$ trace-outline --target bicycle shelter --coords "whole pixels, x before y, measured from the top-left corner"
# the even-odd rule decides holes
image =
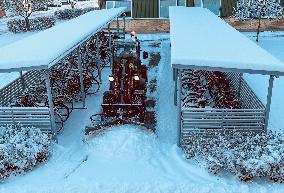
[[[110,34],[110,29],[109,24],[124,13],[125,8],[115,8],[113,9],[92,11],[76,18],[70,20],[46,30],[6,46],[0,48],[0,73],[20,72],[20,79],[23,79],[23,71],[40,70],[44,72],[48,98],[48,107],[0,107],[0,125],[11,124],[19,124],[38,127],[49,133],[56,134],[55,117],[53,106],[51,88],[50,84],[49,69],[59,61],[74,50],[78,50],[78,66],[80,77],[80,85],[81,95],[83,102],[83,106],[85,106],[85,93],[83,81],[83,77],[80,50],[80,46],[88,40],[97,38],[99,38],[95,35],[107,26]],[[100,73],[99,50],[97,50],[96,55],[98,65],[99,77]],[[115,31],[120,32],[119,25]],[[124,28],[122,33],[126,32]]]
[[[280,76],[284,76],[284,64],[221,19],[207,9],[203,8],[170,7],[170,27],[171,49],[171,65],[175,82],[175,103],[178,108],[178,144],[182,146],[181,141],[190,135],[197,133],[223,132],[228,130],[266,132],[268,124],[274,78]],[[230,81],[231,88],[239,98],[241,109],[197,108],[188,107],[181,102],[182,79],[182,71],[190,69],[204,71],[222,71]],[[269,85],[266,105],[264,106],[253,91],[242,77],[243,73],[269,75]]]

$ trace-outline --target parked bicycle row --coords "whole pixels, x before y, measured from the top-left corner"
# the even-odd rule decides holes
[[[218,108],[223,108],[236,109],[240,108],[240,104],[239,100],[232,91],[230,84],[230,80],[226,78],[225,73],[217,71],[213,72],[209,71],[183,70],[182,73],[182,106],[184,107],[203,108],[207,107]]]
[[[110,39],[107,32],[102,31],[98,33],[98,42],[94,39],[88,41],[80,47],[80,58],[79,55],[78,50],[74,50],[55,65],[49,69],[49,75],[55,115],[55,122],[58,126],[57,131],[62,130],[64,124],[67,120],[75,107],[75,103],[79,102],[83,100],[81,90],[79,63],[81,60],[84,90],[86,94],[96,94],[100,88],[99,71],[101,70],[110,64],[110,54],[109,41]],[[40,81],[35,83],[24,90],[24,92],[17,96],[11,104],[11,106],[24,107],[43,107],[48,106],[48,99],[45,79],[43,77]],[[113,34],[111,39],[115,38]]]

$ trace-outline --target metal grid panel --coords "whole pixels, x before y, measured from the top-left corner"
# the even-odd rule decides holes
[[[19,124],[25,127],[35,127],[41,129],[41,131],[47,134],[52,134],[51,123],[49,108],[47,107],[40,107],[42,108],[36,107],[10,107],[12,108],[6,107],[0,107],[0,125],[15,125]]]
[[[181,108],[181,141],[190,135],[201,133],[208,133],[210,136],[210,133],[219,132],[217,133],[224,132],[232,131],[249,132],[253,131],[256,132],[261,132],[265,130],[265,116],[266,114],[264,105],[262,103],[246,82],[242,77],[241,74],[235,73],[226,73],[227,78],[231,80],[231,85],[234,92],[236,96],[238,96],[241,103],[241,109],[226,109],[204,108]]]
[[[9,105],[14,98],[19,94],[23,92],[23,87],[20,76],[19,78],[18,78],[9,84],[4,87],[5,88],[0,89],[0,106],[9,106]],[[37,83],[38,81],[43,79],[43,73],[40,72],[42,71],[34,70],[32,71],[30,71],[23,75],[24,85],[25,83],[26,88]]]

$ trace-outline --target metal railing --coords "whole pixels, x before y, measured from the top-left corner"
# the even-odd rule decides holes
[[[265,119],[265,109],[220,109],[202,108],[204,109],[198,108],[183,108],[181,114],[181,123],[182,127],[181,132],[181,138],[188,137],[191,133],[216,132],[225,132],[234,130],[245,131],[243,132],[254,131],[263,131],[264,127]]]
[[[1,126],[10,125],[18,125],[18,124],[24,127],[31,127],[38,128],[43,132],[47,134],[52,135],[51,122],[49,108],[47,107],[0,107],[0,124]]]

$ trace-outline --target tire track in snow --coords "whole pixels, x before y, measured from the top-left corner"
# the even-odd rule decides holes
[[[170,42],[168,41],[166,42],[162,42],[161,45],[162,52],[161,53],[161,60],[158,71],[158,87],[157,85],[159,99],[158,97],[157,129],[157,133],[158,137],[162,143],[168,144],[170,152],[165,156],[166,152],[163,152],[164,156],[161,156],[159,161],[162,166],[166,170],[168,174],[175,178],[179,178],[180,180],[189,179],[192,181],[199,183],[203,181],[207,182],[210,181],[214,181],[212,177],[206,172],[205,172],[200,168],[191,165],[185,162],[181,156],[182,152],[179,156],[177,152],[172,149],[170,144],[176,144],[177,140],[177,110],[174,105],[174,82],[172,79],[172,72],[170,60]]]
[[[86,102],[88,109],[78,109],[74,110],[65,124],[63,131],[58,137],[59,142],[55,146],[50,160],[46,162],[46,168],[43,172],[42,176],[48,175],[52,175],[54,181],[64,178],[66,175],[68,173],[78,165],[87,155],[85,146],[81,139],[84,138],[84,132],[83,132],[85,125],[90,123],[89,117],[93,114],[98,113],[100,110],[103,93],[107,88],[108,81],[104,81],[99,92],[95,95],[91,95],[86,97]],[[102,76],[106,78],[109,71],[109,69],[107,69],[102,72]]]
[[[172,144],[176,144],[177,132],[177,108],[173,105],[174,101],[173,97],[174,95],[174,81],[172,81],[172,73],[170,62],[170,42],[162,42],[161,45],[162,50],[161,55],[161,61],[158,69],[157,84],[157,90],[158,94],[157,107],[158,111],[157,112],[157,134],[159,139],[163,142]]]
[[[88,155],[84,156],[84,158],[79,162],[80,163],[76,165],[70,172],[66,173],[67,174],[63,177],[66,179],[67,178],[75,172],[82,164],[88,160]]]
[[[59,139],[59,143],[62,144],[63,151],[55,162],[59,162],[57,168],[60,173],[65,176],[67,172],[71,170],[87,156],[88,156],[86,150],[85,145],[82,141],[84,138],[84,129],[87,124],[90,124],[90,115],[97,113],[101,110],[101,106],[102,98],[103,94],[107,88],[109,82],[105,81],[101,85],[100,91],[95,95],[87,96],[86,101],[87,110],[74,110],[71,115],[69,120],[67,121],[62,134]],[[109,72],[109,69],[105,69],[102,73],[102,77],[107,81],[107,76]],[[66,168],[63,171],[62,168]]]

